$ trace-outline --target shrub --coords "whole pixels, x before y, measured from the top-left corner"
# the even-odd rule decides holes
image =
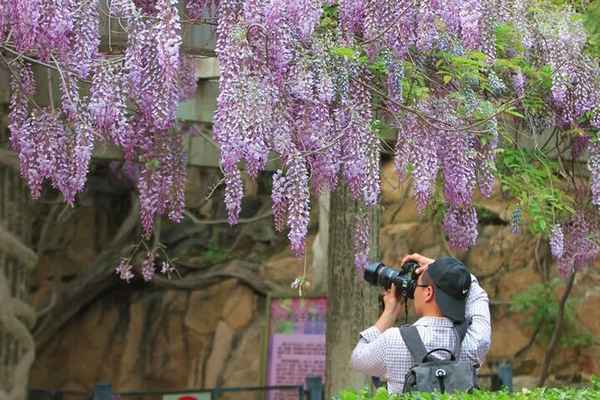
[[[600,400],[600,379],[593,379],[592,383],[589,387],[581,388],[542,388],[530,390],[523,389],[523,391],[510,393],[506,391],[493,392],[485,391],[478,391],[471,394],[464,394],[464,393],[449,395],[450,394],[428,393],[410,394],[398,395],[388,394],[384,388],[379,388],[374,394],[370,394],[366,389],[359,392],[351,390],[343,391],[334,398],[338,400]]]

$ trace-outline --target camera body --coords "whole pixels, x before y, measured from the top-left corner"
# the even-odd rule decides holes
[[[393,282],[396,288],[396,293],[399,298],[401,297],[413,299],[416,286],[417,276],[415,271],[420,265],[414,261],[408,261],[402,265],[399,270],[385,265],[380,262],[373,262],[368,264],[364,271],[364,279],[372,285],[385,288],[386,290],[391,288]]]

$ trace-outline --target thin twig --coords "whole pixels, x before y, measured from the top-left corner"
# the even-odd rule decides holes
[[[109,12],[108,19],[107,17],[108,23],[108,43],[109,51],[113,52],[112,51],[112,31],[111,24],[112,18],[110,15],[111,4],[111,0],[107,0],[107,4]],[[102,7],[98,7],[101,9],[102,9]]]
[[[183,214],[186,216],[196,224],[210,225],[227,224],[229,223],[227,219],[203,220],[199,219],[186,209]],[[241,218],[238,220],[238,224],[254,223],[258,221],[269,217],[273,215],[272,209],[269,211],[262,214],[254,217],[248,218]]]
[[[540,149],[540,151],[544,151],[544,150],[548,144],[549,144],[553,137],[557,134],[558,130],[556,127],[554,127],[552,132],[549,136],[545,143],[544,143]]]
[[[214,194],[217,189],[223,184],[225,183],[225,177],[222,177],[212,188],[209,192],[205,198],[205,200],[207,200],[211,198]]]
[[[538,335],[541,330],[543,323],[543,321],[540,321],[537,326],[529,340],[527,344],[526,344],[514,354],[513,358],[518,358],[527,352],[535,342],[536,339]]]
[[[25,96],[29,102],[35,106],[38,110],[42,109],[32,97],[26,96],[25,95],[26,90],[23,88],[22,83],[20,77],[14,70],[6,59],[2,53],[1,51],[0,53],[0,58],[4,62],[10,73],[12,77],[18,85],[20,90],[21,94]]]
[[[21,57],[26,60],[32,63],[40,65],[58,71],[57,67],[35,58],[26,55],[22,53],[12,49],[9,47],[4,45],[0,45],[0,49],[6,50],[8,52],[16,56]],[[78,78],[79,81],[91,84],[92,82],[86,79]],[[73,71],[63,68],[67,72],[71,74],[76,75]]]
[[[578,189],[577,188],[577,184],[575,180],[575,177],[567,172],[568,170],[565,168],[562,157],[562,153],[560,150],[560,142],[559,135],[556,135],[555,146],[555,148],[557,152],[557,159],[559,163],[561,170],[566,176],[570,178],[573,185],[574,190]]]
[[[48,68],[47,71],[48,96],[49,100],[50,108],[53,113],[55,112],[54,95],[54,93],[52,83],[52,70]]]
[[[362,45],[366,45],[371,43],[377,40],[382,37],[390,30],[395,26],[399,26],[399,18],[403,16],[410,8],[414,6],[414,2],[413,2],[401,12],[395,20],[386,28],[380,33],[373,38],[370,39],[363,42],[362,41]]]
[[[504,112],[507,107],[514,102],[519,100],[522,98],[520,97],[515,98],[501,105],[496,113],[474,123],[466,126],[455,127],[451,124],[445,121],[429,116],[428,116],[416,109],[402,104],[393,99],[392,99],[380,90],[375,87],[364,82],[360,79],[354,78],[350,78],[354,81],[377,94],[389,102],[401,109],[415,115],[426,124],[430,127],[438,130],[449,131],[460,131],[471,130],[476,127],[484,124],[498,115]],[[441,127],[433,124],[432,121],[449,127]]]
[[[73,100],[70,96],[70,92],[69,87],[65,78],[62,70],[59,65],[58,61],[56,59],[52,54],[51,57],[54,62],[56,66],[56,70],[58,71],[60,77],[65,89],[64,90],[67,97],[69,101],[73,104],[75,104]]]

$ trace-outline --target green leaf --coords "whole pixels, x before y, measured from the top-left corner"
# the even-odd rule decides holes
[[[448,75],[444,75],[442,79],[444,84],[446,84],[446,85],[452,80],[452,76]]]
[[[522,114],[511,108],[507,109],[504,112],[510,115],[512,115],[522,119],[525,119],[525,116]]]
[[[354,48],[344,47],[334,47],[330,50],[333,55],[334,55],[351,59],[356,59],[357,57],[357,53]]]
[[[155,170],[159,168],[160,166],[160,161],[157,159],[152,159],[145,163],[146,168],[153,170]]]

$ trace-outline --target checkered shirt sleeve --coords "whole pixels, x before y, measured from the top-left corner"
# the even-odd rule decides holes
[[[388,383],[388,391],[397,393],[402,391],[406,373],[413,364],[412,357],[401,336],[399,328],[391,328],[382,333],[374,325],[360,333],[360,339],[352,354],[352,364],[353,368],[371,376],[383,377]],[[476,278],[472,275],[472,282],[466,305],[466,317],[472,321],[463,341],[459,359],[468,360],[481,365],[490,346],[491,340],[491,328],[488,296],[479,284]],[[427,350],[441,347],[453,351],[456,339],[452,323],[449,319],[442,317],[423,317],[414,323]],[[444,352],[433,353],[433,357],[448,357]]]

